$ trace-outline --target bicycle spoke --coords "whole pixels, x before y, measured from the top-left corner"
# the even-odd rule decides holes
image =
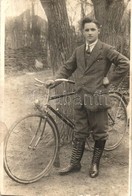
[[[121,142],[124,136],[125,130],[126,132],[127,121],[126,110],[125,105],[121,97],[118,96],[120,95],[112,94],[111,93],[112,107],[112,108],[108,110],[108,122],[109,122],[108,126],[108,130],[109,138],[106,143],[106,148],[107,150],[111,150],[117,147]]]
[[[126,106],[121,97],[116,93],[111,93],[110,96],[111,100],[111,104],[112,106],[108,111],[108,139],[105,146],[105,150],[112,150],[119,146],[123,138],[126,131],[127,123],[127,119]],[[94,142],[91,136],[87,139],[87,144],[89,148],[89,150],[93,150],[94,144]]]
[[[57,153],[58,145],[56,142],[54,129],[50,123],[44,117],[40,117],[36,115],[31,115],[26,118],[22,119],[19,123],[17,123],[11,131],[9,136],[6,142],[5,155],[5,165],[7,173],[14,179],[19,182],[25,183],[29,183],[39,178],[44,175],[47,175],[52,165],[55,158],[55,154]],[[29,147],[30,142],[31,143],[31,147],[29,149]]]

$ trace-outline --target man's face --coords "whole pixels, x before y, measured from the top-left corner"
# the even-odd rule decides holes
[[[85,38],[88,43],[92,43],[98,39],[98,36],[100,32],[100,30],[95,23],[91,22],[92,23],[85,23],[83,31],[83,34]]]

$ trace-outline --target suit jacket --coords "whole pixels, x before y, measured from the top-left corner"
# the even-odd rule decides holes
[[[106,76],[112,63],[114,63],[117,67],[117,68],[116,72],[118,77],[122,77],[127,71],[128,73],[129,65],[129,60],[124,56],[118,52],[111,46],[104,43],[99,40],[98,41],[95,46],[90,55],[89,60],[89,61],[86,66],[85,57],[85,44],[81,45],[81,46],[76,48],[74,51],[72,55],[66,63],[61,67],[56,76],[56,78],[69,78],[72,74],[74,71],[76,74],[76,84],[77,90],[82,89],[89,92],[94,92],[99,89],[105,89],[104,85],[103,84],[103,80],[104,76]]]

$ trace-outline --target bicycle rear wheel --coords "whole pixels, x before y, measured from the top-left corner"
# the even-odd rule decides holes
[[[58,131],[55,123],[51,116],[44,116],[40,114],[30,114],[32,115],[28,115],[14,123],[14,124],[10,130],[5,140],[4,147],[4,165],[6,173],[14,180],[17,182],[26,184],[34,182],[38,180],[44,176],[48,175],[51,169],[56,157],[58,151],[59,141]],[[37,143],[38,139],[39,141],[40,136],[42,137],[38,144]]]
[[[108,132],[109,136],[105,146],[105,150],[108,151],[110,151],[116,149],[121,143],[126,131],[127,127],[127,116],[126,105],[123,100],[121,96],[114,92],[113,92],[109,94],[111,101],[111,107],[112,108],[108,109]],[[93,151],[94,147],[94,142],[91,134],[90,137],[85,141],[87,141],[86,146],[87,144],[86,148],[87,148],[91,151]]]
[[[120,96],[116,93],[110,93],[110,95],[112,106],[108,111],[108,130],[109,138],[106,143],[105,150],[109,151],[113,150],[118,147],[121,143],[127,129],[128,122],[127,121],[127,116],[126,105],[123,100],[121,96]]]

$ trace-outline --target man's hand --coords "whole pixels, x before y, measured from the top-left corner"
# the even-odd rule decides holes
[[[63,82],[67,82],[67,80],[68,79],[58,79],[54,80],[47,80],[46,83],[46,88],[53,88],[57,86]],[[68,80],[70,84],[71,83],[74,83],[74,81],[72,81]]]
[[[55,81],[53,80],[47,80],[46,83],[46,88],[50,88],[54,87],[55,83]]]
[[[106,77],[104,77],[103,80],[103,85],[105,86],[109,85],[109,79]]]

